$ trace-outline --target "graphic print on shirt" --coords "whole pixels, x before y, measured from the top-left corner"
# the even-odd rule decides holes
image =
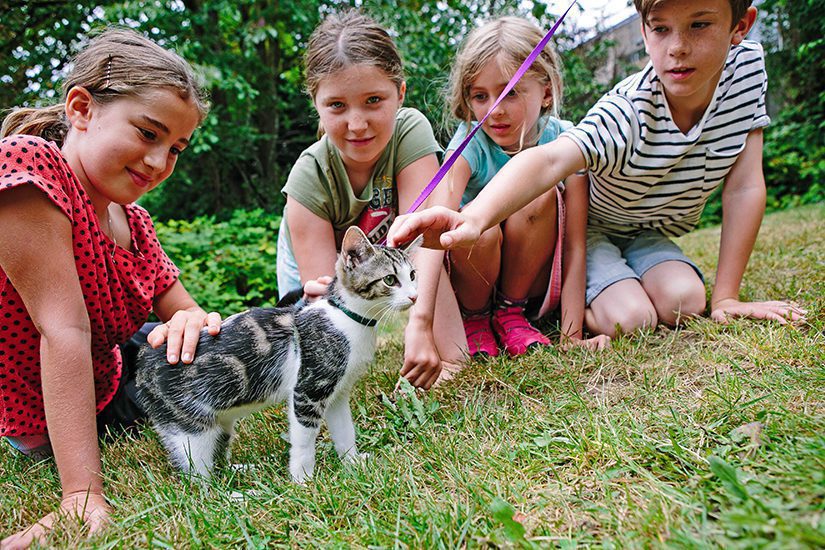
[[[396,207],[395,202],[394,184],[392,178],[386,174],[375,178],[371,201],[358,218],[356,224],[365,234],[371,243],[378,243],[385,237],[395,218]]]

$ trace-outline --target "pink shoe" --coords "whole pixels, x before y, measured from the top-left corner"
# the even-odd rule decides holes
[[[492,317],[492,326],[502,345],[509,355],[516,356],[525,354],[529,348],[539,345],[550,345],[550,340],[530,324],[525,317],[523,308],[518,306],[512,306],[495,310]]]
[[[488,314],[463,318],[464,329],[468,344],[468,349],[470,357],[485,355],[489,357],[495,357],[499,355],[499,351],[497,343],[491,327],[491,318]]]

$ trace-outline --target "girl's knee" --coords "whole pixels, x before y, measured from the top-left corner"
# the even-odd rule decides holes
[[[471,259],[474,264],[492,257],[497,256],[500,252],[502,240],[502,232],[500,226],[496,225],[483,233],[471,248],[457,248],[450,251],[450,259],[452,263],[462,265]]]
[[[517,218],[529,224],[545,222],[549,219],[555,219],[557,212],[557,197],[555,189],[551,189],[534,200],[512,216],[510,219]]]
[[[496,225],[481,234],[481,235],[475,246],[472,248],[485,250],[490,249],[498,249],[501,247],[502,237],[502,231],[500,225]]]

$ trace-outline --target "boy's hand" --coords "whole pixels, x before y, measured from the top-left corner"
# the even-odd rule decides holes
[[[215,336],[220,332],[221,320],[220,313],[212,312],[208,314],[199,308],[195,308],[191,310],[179,310],[165,323],[159,325],[153,329],[147,337],[147,342],[155,349],[167,341],[167,361],[171,364],[177,364],[180,356],[185,364],[191,363],[194,359],[196,349],[201,329],[207,327],[210,335]]]
[[[756,319],[764,319],[776,321],[783,325],[789,322],[805,321],[807,311],[789,302],[781,301],[749,302],[743,302],[730,298],[721,300],[712,305],[711,318],[716,322],[727,324],[730,317],[744,317]]]
[[[472,221],[463,214],[441,206],[436,206],[419,212],[400,216],[393,223],[388,234],[388,245],[395,247],[411,241],[419,235],[424,235],[423,247],[437,249],[449,249],[459,247],[470,247],[478,240],[481,231]]]

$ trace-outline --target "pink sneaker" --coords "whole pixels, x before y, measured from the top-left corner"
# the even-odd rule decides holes
[[[499,355],[499,351],[497,343],[491,327],[491,317],[488,315],[480,315],[462,319],[468,344],[468,349],[470,357],[485,355],[489,357],[494,357]]]
[[[550,340],[530,324],[525,317],[523,308],[518,306],[512,306],[495,310],[492,317],[492,326],[502,345],[509,355],[516,356],[525,354],[529,348],[539,345],[550,345]]]

